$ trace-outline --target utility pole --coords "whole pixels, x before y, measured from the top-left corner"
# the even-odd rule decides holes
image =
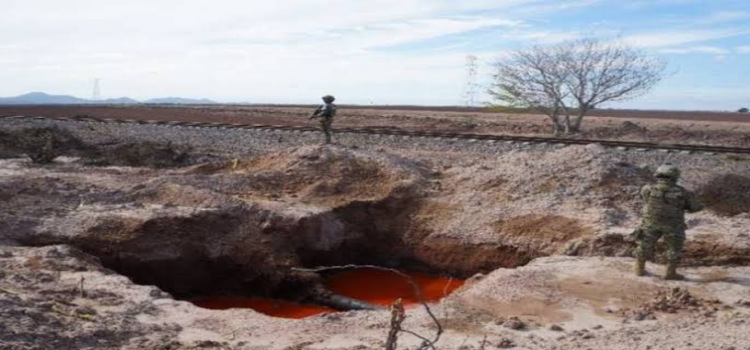
[[[100,80],[99,78],[95,78],[93,81],[92,97],[92,101],[97,102],[101,99],[101,95]]]
[[[477,77],[478,69],[478,57],[474,55],[466,55],[466,63],[465,70],[466,78],[464,89],[463,100],[465,107],[470,107],[475,106],[476,102],[476,97],[478,90],[478,85],[476,81]]]

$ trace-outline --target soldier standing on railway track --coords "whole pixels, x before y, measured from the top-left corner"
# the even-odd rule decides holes
[[[332,133],[331,128],[335,114],[336,114],[337,108],[333,102],[335,99],[332,95],[327,95],[322,97],[324,104],[317,108],[313,114],[308,119],[319,118],[320,123],[326,139],[325,143],[330,145],[331,141],[331,137]]]
[[[675,271],[682,257],[682,252],[686,236],[685,211],[692,213],[702,210],[703,206],[697,202],[693,193],[677,185],[680,174],[680,170],[671,165],[662,165],[654,172],[658,183],[644,186],[641,190],[641,196],[644,202],[644,214],[642,222],[639,228],[635,230],[634,235],[638,243],[635,270],[636,275],[641,276],[645,275],[645,267],[646,261],[652,258],[657,241],[663,237],[667,245],[666,259],[667,263],[664,279],[671,280],[684,278]]]

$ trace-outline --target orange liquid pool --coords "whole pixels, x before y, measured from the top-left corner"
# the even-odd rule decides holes
[[[223,296],[218,297],[210,297],[193,300],[192,303],[197,306],[208,309],[221,310],[236,308],[248,308],[270,316],[285,318],[299,319],[318,314],[336,312],[336,310],[318,306],[305,305],[287,301],[264,298],[231,297]]]
[[[359,269],[345,271],[331,276],[325,282],[326,287],[335,293],[383,306],[389,306],[399,298],[402,298],[405,305],[415,304],[419,301],[412,286],[406,278],[392,272],[370,269]],[[424,301],[435,302],[440,300],[462,286],[465,281],[442,277],[438,277],[415,273],[407,273],[420,288]]]
[[[418,299],[407,279],[397,274],[385,271],[370,269],[358,269],[344,271],[327,277],[323,284],[334,293],[368,302],[375,305],[389,306],[399,298],[403,299],[405,305],[413,305],[418,303]],[[253,297],[222,297],[201,298],[191,301],[197,306],[209,309],[223,310],[234,308],[249,308],[270,316],[285,318],[299,319],[319,314],[337,312],[337,310],[319,306],[304,305],[287,301]],[[418,273],[407,273],[421,289],[423,299],[428,302],[437,302],[463,285],[463,280],[431,276]]]

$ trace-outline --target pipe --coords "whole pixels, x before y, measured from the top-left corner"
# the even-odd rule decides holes
[[[356,299],[332,293],[326,293],[322,295],[313,296],[311,301],[317,304],[338,310],[344,311],[357,310],[380,310],[385,308]]]

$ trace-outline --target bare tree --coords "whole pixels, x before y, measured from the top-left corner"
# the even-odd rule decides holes
[[[663,79],[666,67],[666,63],[641,51],[621,43],[601,41],[597,39],[586,38],[546,47],[537,46],[512,52],[509,56],[496,62],[493,85],[488,92],[500,104],[537,110],[549,117],[556,135],[562,130],[567,134],[579,132],[584,117],[593,109],[604,103],[628,100],[643,95]]]

